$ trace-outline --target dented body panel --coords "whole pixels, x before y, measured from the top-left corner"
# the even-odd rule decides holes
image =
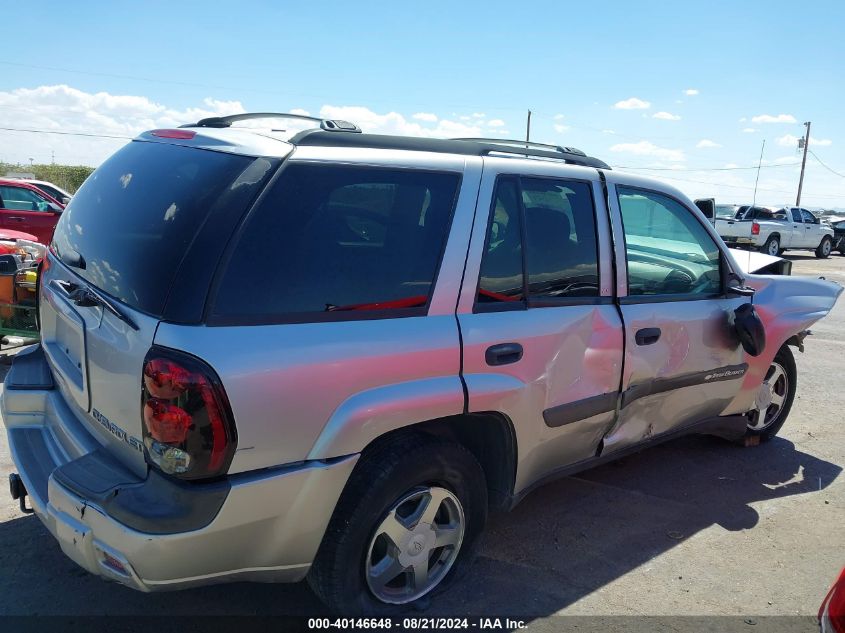
[[[183,148],[272,157],[278,161],[440,172],[460,175],[460,186],[428,303],[414,316],[221,325],[202,319],[188,322],[125,311],[136,327],[93,305],[83,310],[60,290],[85,283],[57,262],[44,279],[62,283],[43,294],[44,350],[20,355],[9,375],[0,408],[14,459],[35,511],[69,556],[87,570],[145,592],[234,580],[297,581],[306,576],[338,500],[359,457],[379,438],[424,424],[425,431],[459,437],[449,423],[470,414],[493,414],[507,425],[507,497],[513,502],[550,477],[589,467],[659,441],[699,430],[732,435],[745,433],[744,416],[752,407],[776,351],[830,311],[842,288],[821,280],[749,274],[734,258],[702,214],[679,190],[650,179],[551,160],[394,149],[321,145],[295,147],[270,136],[234,129],[205,130],[177,143]],[[578,181],[591,195],[597,257],[596,293],[552,304],[484,310],[475,303],[499,177]],[[237,428],[237,448],[222,484],[155,481],[141,443],[140,399],[144,356],[152,344],[195,356],[211,368],[224,386]],[[656,192],[678,201],[718,247],[722,292],[700,297],[641,297],[630,292],[624,227],[616,188],[623,186]],[[751,300],[766,330],[767,346],[760,356],[746,354],[735,334],[731,315]],[[164,517],[160,507],[184,494],[197,494]],[[505,363],[490,359],[491,347],[517,350]],[[731,284],[755,288],[754,298],[731,291]],[[216,506],[202,505],[200,489]],[[680,252],[663,244],[669,258]],[[143,142],[166,142],[144,134]],[[204,302],[209,289],[196,294]]]

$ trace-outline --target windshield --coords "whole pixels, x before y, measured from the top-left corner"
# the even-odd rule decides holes
[[[161,315],[170,286],[187,248],[215,205],[226,199],[223,193],[239,184],[250,166],[261,161],[247,157],[158,143],[132,142],[112,156],[87,179],[62,215],[54,235],[53,246],[58,256],[88,282],[124,303],[149,314]],[[242,184],[248,184],[256,180],[247,178]]]

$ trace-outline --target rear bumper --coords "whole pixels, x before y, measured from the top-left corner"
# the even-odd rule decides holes
[[[728,245],[755,246],[756,242],[754,238],[736,237],[722,237],[723,241]]]
[[[80,426],[57,389],[42,388],[44,383],[27,385],[27,377],[35,375],[30,364],[26,372],[10,370],[10,386],[3,395],[0,411],[5,424],[12,458],[26,487],[35,513],[58,541],[65,554],[88,571],[143,591],[167,590],[235,580],[272,582],[299,581],[307,574],[336,503],[358,457],[354,455],[329,461],[317,461],[229,477],[222,500],[217,485],[214,511],[198,518],[172,517],[173,495],[183,495],[179,507],[192,507],[191,493],[205,484],[185,488],[162,477],[151,486],[148,479],[132,481]],[[188,520],[202,525],[195,529],[184,529]],[[122,495],[129,501],[115,502]]]

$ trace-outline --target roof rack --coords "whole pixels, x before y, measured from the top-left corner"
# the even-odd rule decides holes
[[[234,122],[246,120],[269,118],[305,120],[319,123],[322,130],[333,132],[342,132],[361,133],[361,129],[353,123],[342,120],[332,120],[291,113],[243,113],[239,114],[219,117],[209,117],[192,124],[187,124],[179,127],[195,127],[226,128],[231,127]]]
[[[514,148],[539,149],[545,151],[550,151],[587,157],[586,153],[579,149],[570,147],[566,147],[529,141],[480,137],[465,137],[461,138],[453,138],[452,140],[479,142],[501,145]]]
[[[603,169],[610,169],[609,165],[599,159],[585,155],[581,150],[537,143],[521,141],[494,139],[441,139],[369,134],[342,135],[328,134],[320,130],[306,130],[292,137],[288,142],[301,146],[337,146],[365,148],[406,150],[481,156],[492,155],[508,155],[516,157],[532,157],[556,160],[571,164]]]

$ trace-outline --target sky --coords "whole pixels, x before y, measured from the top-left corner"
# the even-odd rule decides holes
[[[527,110],[532,110],[531,140],[579,148],[613,165],[670,182],[691,197],[715,197],[719,203],[748,203],[755,199],[755,180],[764,142],[755,202],[774,205],[795,204],[801,157],[796,144],[812,121],[802,204],[811,207],[845,207],[845,3],[832,1],[630,2],[513,1],[451,2],[260,2],[216,3],[211,1],[41,2],[11,4],[3,9],[5,30],[0,46],[0,161],[97,165],[129,139],[147,129],[180,125],[206,116],[247,111],[300,112],[355,121],[367,132],[447,137],[474,136],[525,138]]]

